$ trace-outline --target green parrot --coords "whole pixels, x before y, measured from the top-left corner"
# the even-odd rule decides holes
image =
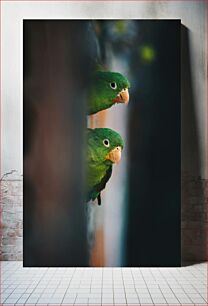
[[[105,188],[106,184],[111,177],[113,164],[119,162],[121,158],[121,153],[123,149],[124,145],[123,140],[119,134],[113,130],[108,128],[98,128],[94,129],[87,129],[87,167],[86,198],[86,202],[93,201],[97,198],[98,202],[98,205],[101,205],[101,191]]]
[[[92,81],[92,86],[90,91],[89,98],[87,113],[89,115],[94,114],[105,109],[109,108],[116,103],[121,103],[128,104],[129,98],[129,94],[128,90],[130,86],[130,84],[126,77],[121,74],[117,72],[98,71],[94,73]]]

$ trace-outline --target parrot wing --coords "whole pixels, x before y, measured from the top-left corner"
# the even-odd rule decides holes
[[[94,201],[97,197],[98,203],[98,205],[101,205],[101,199],[100,192],[105,188],[106,184],[110,178],[112,173],[112,166],[107,170],[106,174],[97,185],[94,186],[87,194],[87,202],[91,200],[93,200]]]
[[[105,176],[102,178],[101,182],[94,187],[94,189],[98,195],[97,194],[98,205],[101,205],[101,197],[100,192],[104,189],[105,189],[106,184],[110,178],[112,174],[112,165],[107,171]]]

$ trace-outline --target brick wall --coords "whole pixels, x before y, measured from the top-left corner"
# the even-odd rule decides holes
[[[206,233],[208,232],[208,222],[207,218],[208,214],[208,180],[204,180],[199,177],[197,178],[186,175],[183,175],[182,180],[182,223],[181,227],[182,247],[182,260],[183,264],[203,261],[208,259],[207,249],[208,250]],[[1,197],[2,202],[1,205],[1,220],[0,225],[1,237],[0,260],[22,260],[23,217],[23,184],[22,180],[9,180],[8,177],[1,181],[2,196]]]
[[[23,184],[22,180],[10,180],[6,178],[1,181],[1,205],[0,209],[1,213],[0,226],[1,237],[0,260],[22,260],[23,255],[22,254],[23,229]]]
[[[195,177],[186,175],[182,175],[182,202],[181,206],[182,218],[181,230],[182,246],[182,260],[183,264],[191,262],[198,262],[203,261],[208,259],[208,247],[207,243],[208,241],[207,237],[208,229],[208,180],[201,179],[200,177]]]

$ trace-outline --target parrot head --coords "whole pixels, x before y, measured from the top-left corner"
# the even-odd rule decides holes
[[[125,77],[121,74],[117,72],[96,71],[93,77],[92,98],[91,100],[94,102],[93,107],[90,112],[92,114],[104,109],[106,109],[117,103],[121,103],[128,104],[129,100],[129,93],[128,89],[130,88],[130,84],[126,77]]]
[[[109,164],[117,163],[119,162],[121,158],[121,154],[124,146],[124,144],[123,140],[119,134],[113,130],[108,128],[98,128],[94,129],[88,129],[88,141],[90,145],[91,146],[92,146],[94,150],[93,159],[98,162],[102,163],[103,162]]]

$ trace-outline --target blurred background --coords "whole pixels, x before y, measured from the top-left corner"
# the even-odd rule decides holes
[[[179,20],[130,20],[64,21],[24,21],[24,266],[177,266],[181,265],[180,232],[181,166],[180,125],[180,36],[181,24]],[[83,192],[84,162],[82,156],[84,148],[84,132],[87,125],[91,126],[93,121],[93,127],[107,127],[118,131],[124,139],[125,145],[121,161],[113,170],[113,174],[102,195],[102,206],[90,202],[87,207],[82,203]],[[95,115],[86,122],[85,109],[91,74],[99,65],[107,70],[120,72],[131,81],[129,106],[118,105]]]

